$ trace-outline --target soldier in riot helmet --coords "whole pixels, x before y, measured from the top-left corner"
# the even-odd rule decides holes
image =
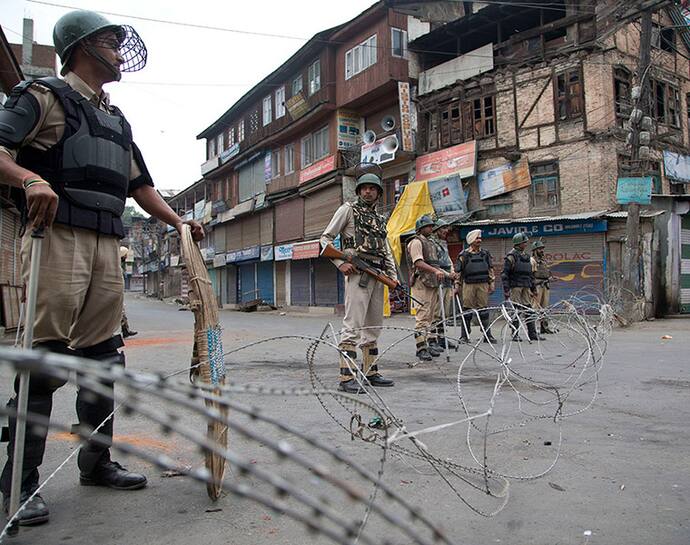
[[[497,340],[493,337],[490,325],[490,312],[488,308],[489,295],[495,291],[495,275],[493,269],[493,260],[489,251],[481,248],[482,238],[482,230],[476,229],[469,232],[465,238],[468,245],[458,257],[456,266],[462,285],[461,289],[463,310],[463,329],[461,339],[468,343],[471,330],[471,325],[476,312],[466,312],[476,310],[483,329],[486,334],[482,336],[484,342],[495,344]]]
[[[124,364],[123,343],[118,331],[123,301],[123,281],[119,256],[119,240],[124,234],[121,217],[127,196],[132,196],[144,210],[181,231],[183,222],[153,188],[153,183],[140,152],[132,140],[131,128],[121,111],[110,104],[102,86],[120,79],[122,72],[142,69],[146,61],[146,48],[136,32],[129,26],[113,24],[93,11],[71,11],[58,20],[53,35],[56,50],[61,60],[64,79],[49,77],[20,83],[10,94],[0,112],[0,179],[19,190],[23,218],[33,227],[46,229],[39,270],[36,318],[34,325],[34,347],[58,353],[78,355],[102,362]],[[100,428],[98,437],[86,441],[79,451],[80,484],[126,490],[145,487],[147,477],[128,471],[110,459],[113,400],[82,387],[78,389],[76,409],[80,424],[87,429]],[[48,429],[29,426],[26,436],[20,499],[22,503],[37,489]],[[53,392],[65,383],[38,373],[31,373],[27,411],[49,419]],[[38,493],[17,516],[21,526],[47,522],[50,510]],[[16,421],[10,417],[8,459],[0,477],[5,511],[9,506]],[[29,281],[31,237],[28,231],[22,241],[22,273],[24,282]],[[203,230],[197,222],[190,222],[194,238],[203,239]],[[15,397],[7,405],[17,407]]]
[[[452,308],[457,279],[454,266],[449,253],[447,239],[451,230],[451,222],[443,218],[438,218],[434,226],[431,239],[437,245],[437,254],[440,268],[448,274],[441,283],[443,287],[443,301],[439,301],[438,309],[436,313],[435,319],[437,323],[436,334],[436,343],[433,347],[437,350],[445,350],[446,346],[450,349],[456,348],[457,344],[446,338],[446,331],[443,316],[445,313],[446,320],[453,313]],[[443,305],[444,313],[440,312]]]
[[[548,308],[550,297],[550,282],[552,277],[549,263],[546,258],[544,249],[545,245],[541,239],[532,243],[532,256],[531,260],[535,281],[536,292],[534,298],[534,309],[541,310]],[[549,328],[548,319],[544,317],[540,321],[540,332],[543,334],[553,334],[553,331]]]
[[[407,257],[408,267],[412,275],[411,284],[413,296],[424,304],[417,308],[415,318],[415,333],[416,357],[422,361],[431,361],[433,357],[440,356],[441,350],[437,341],[434,322],[439,303],[439,283],[453,276],[441,268],[437,251],[437,246],[429,238],[435,226],[434,220],[428,215],[422,215],[417,219],[415,227],[416,233],[407,244]]]
[[[527,327],[529,340],[545,340],[537,333],[534,314],[531,310],[533,298],[536,291],[531,259],[526,250],[529,238],[525,233],[518,233],[512,238],[513,248],[505,257],[502,278],[505,299],[512,302],[518,314],[512,322],[513,334],[513,340],[520,341],[519,332],[520,321],[518,315],[522,317]]]
[[[362,372],[366,377],[365,385],[377,387],[394,387],[394,381],[382,377],[376,362],[379,353],[377,343],[383,321],[384,287],[370,276],[360,271],[352,264],[338,259],[331,260],[345,276],[345,312],[339,347],[341,352],[340,363],[339,389],[349,393],[363,393],[349,360],[356,362],[358,345],[362,352]],[[397,281],[397,268],[388,243],[385,218],[376,211],[376,204],[383,191],[379,168],[378,173],[359,171],[355,191],[358,199],[353,203],[347,202],[339,207],[320,238],[321,246],[331,244],[340,234],[344,252],[355,255],[371,266]]]

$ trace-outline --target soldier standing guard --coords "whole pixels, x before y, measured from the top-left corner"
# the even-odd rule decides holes
[[[545,256],[545,246],[542,240],[538,240],[533,243],[532,248],[532,266],[535,279],[536,293],[534,299],[534,305],[535,309],[542,310],[548,308],[550,297],[550,289],[551,273],[550,266]],[[540,332],[543,334],[551,334],[555,333],[548,327],[548,319],[544,317],[540,321]]]
[[[537,333],[534,315],[531,309],[534,294],[536,290],[533,273],[531,259],[525,250],[529,240],[528,236],[524,233],[515,234],[512,241],[514,247],[505,257],[502,278],[505,299],[512,301],[517,314],[512,323],[513,331],[513,340],[518,341],[522,340],[519,336],[519,327],[520,323],[519,316],[525,321],[528,333],[529,340],[546,340]]]
[[[489,295],[495,291],[495,278],[492,257],[489,251],[481,248],[482,238],[482,231],[477,229],[467,233],[466,241],[470,248],[465,248],[458,257],[456,267],[462,283],[462,299],[463,311],[469,311],[476,310],[480,321],[485,333],[483,341],[494,344],[498,341],[492,335],[490,324],[490,312],[488,308]],[[471,326],[475,312],[463,312],[463,327],[461,340],[468,342],[471,331]]]
[[[439,283],[450,275],[440,268],[437,251],[437,247],[429,238],[433,230],[435,223],[429,215],[422,215],[416,222],[415,229],[417,234],[407,243],[407,253],[408,267],[412,275],[410,283],[414,297],[424,304],[417,308],[415,318],[415,333],[416,357],[422,361],[431,361],[433,357],[439,356],[441,351],[436,348],[437,343],[435,327],[432,327],[439,303],[439,295],[438,291]]]
[[[63,79],[52,77],[22,82],[14,88],[0,111],[0,179],[21,191],[20,206],[31,227],[46,229],[40,261],[33,346],[55,353],[78,355],[110,365],[126,363],[120,349],[124,344],[119,333],[124,288],[119,256],[119,240],[125,236],[121,218],[127,197],[131,196],[144,210],[182,232],[183,222],[154,188],[142,155],[132,139],[131,127],[120,110],[111,105],[102,85],[120,80],[122,72],[142,69],[146,62],[146,46],[133,28],[125,25],[115,25],[94,11],[71,11],[59,19],[52,35],[61,62]],[[113,395],[100,395],[81,385],[77,392],[76,412],[82,429],[93,430],[100,426],[99,434],[84,442],[78,453],[79,484],[125,490],[140,489],[148,484],[145,475],[130,472],[109,457],[113,428]],[[39,524],[49,520],[49,509],[39,493],[28,499],[37,489],[48,429],[32,425],[26,431],[20,501],[26,504],[17,517],[19,525]],[[29,382],[28,411],[46,418],[51,417],[53,393],[66,382],[32,371]],[[9,417],[8,458],[0,478],[5,510],[9,509],[16,427],[16,418]],[[22,277],[27,283],[31,266],[31,233],[28,229],[22,240]],[[205,236],[200,224],[190,220],[196,241]],[[16,396],[7,403],[11,411],[17,407]],[[111,390],[114,384],[105,382],[101,386]]]
[[[453,349],[457,347],[456,343],[446,339],[446,324],[442,321],[445,314],[446,320],[453,314],[454,296],[456,287],[457,277],[454,266],[449,254],[447,240],[449,234],[451,230],[451,222],[442,218],[436,221],[431,239],[437,245],[437,252],[440,268],[445,271],[448,275],[442,282],[443,290],[443,301],[439,301],[438,309],[435,318],[437,322],[436,334],[437,334],[435,349],[443,351],[446,347],[446,342],[449,349]],[[440,312],[443,307],[444,313]]]
[[[332,261],[345,276],[345,312],[339,347],[341,352],[340,363],[339,389],[349,393],[363,393],[345,356],[356,362],[358,344],[362,351],[363,362],[362,371],[370,385],[377,387],[394,387],[394,382],[382,376],[375,361],[378,356],[377,340],[380,335],[383,321],[384,286],[368,275],[360,272],[353,264],[335,258]],[[383,190],[380,176],[369,172],[358,177],[355,191],[358,197],[354,203],[345,203],[339,207],[320,238],[322,247],[332,243],[341,234],[344,253],[351,253],[397,281],[396,265],[387,241],[386,219],[375,211],[375,206]]]

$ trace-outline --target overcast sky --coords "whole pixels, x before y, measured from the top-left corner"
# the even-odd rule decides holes
[[[205,159],[204,145],[195,136],[218,118],[248,90],[281,64],[317,32],[349,20],[373,4],[374,0],[351,0],[344,2],[301,0],[286,2],[281,0],[247,1],[195,0],[188,2],[121,0],[117,2],[101,0],[49,0],[39,3],[22,0],[1,0],[0,22],[10,43],[20,43],[23,17],[34,19],[34,41],[52,45],[52,29],[58,18],[72,9],[90,9],[122,15],[103,14],[112,21],[132,25],[145,41],[149,54],[147,66],[140,72],[124,74],[121,82],[107,85],[113,103],[121,108],[132,125],[135,139],[142,150],[157,187],[163,189],[181,189],[200,179],[200,165]],[[132,16],[244,31],[299,37],[295,39],[250,35],[227,31],[204,29],[136,19]],[[49,2],[62,4],[58,7],[45,5]]]

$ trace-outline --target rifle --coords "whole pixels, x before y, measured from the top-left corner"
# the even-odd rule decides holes
[[[413,301],[419,305],[424,306],[422,302],[417,299],[397,281],[389,277],[357,256],[337,250],[332,244],[328,244],[321,249],[321,256],[330,259],[340,259],[351,264],[363,273],[367,274],[372,277],[377,281],[385,285],[392,291],[399,290]]]

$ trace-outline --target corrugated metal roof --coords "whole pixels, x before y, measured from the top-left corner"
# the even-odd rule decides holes
[[[518,218],[491,219],[471,221],[460,223],[460,225],[474,225],[478,226],[483,225],[506,224],[517,223],[533,223],[557,221],[570,220],[583,220],[600,218],[608,214],[606,210],[600,210],[602,211],[580,213],[555,216],[542,216]]]
[[[618,211],[614,212],[606,213],[605,217],[610,218],[627,218],[629,212],[625,211]],[[663,214],[665,212],[660,210],[654,211],[644,211],[640,213],[640,217],[650,218],[652,217],[656,217]]]

